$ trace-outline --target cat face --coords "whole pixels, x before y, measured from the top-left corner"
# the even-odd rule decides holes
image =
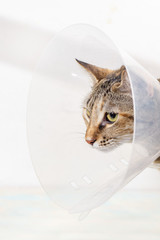
[[[96,148],[103,150],[110,150],[114,148],[123,143],[132,141],[134,120],[132,95],[129,81],[126,69],[123,65],[119,70],[112,70],[100,68],[90,64],[82,62],[78,60],[76,61],[82,66],[90,73],[93,80],[93,85],[92,89],[90,93],[86,98],[83,105],[83,116],[86,126],[86,131],[85,138],[86,142]]]

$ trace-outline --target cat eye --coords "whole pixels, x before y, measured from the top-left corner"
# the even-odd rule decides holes
[[[112,113],[105,113],[105,114],[104,118],[102,122],[99,126],[99,130],[102,130],[106,125],[107,124],[111,124],[115,123],[118,118],[118,113],[110,112]]]
[[[106,113],[105,115],[105,119],[108,123],[112,124],[112,123],[116,122],[117,118],[118,118],[118,114],[113,112],[109,113]]]
[[[85,108],[86,114],[88,118],[90,118],[90,114],[89,110]]]

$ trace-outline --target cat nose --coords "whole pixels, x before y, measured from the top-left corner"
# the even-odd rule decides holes
[[[91,145],[93,145],[96,140],[97,139],[94,139],[86,138],[86,142]]]

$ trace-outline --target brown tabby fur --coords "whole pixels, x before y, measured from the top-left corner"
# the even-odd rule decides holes
[[[110,150],[118,146],[123,143],[127,142],[131,142],[133,137],[134,116],[133,107],[133,102],[130,84],[125,66],[121,66],[121,68],[114,70],[106,69],[98,67],[94,65],[89,64],[76,59],[76,61],[88,71],[92,77],[93,83],[92,89],[90,93],[84,101],[83,106],[83,117],[87,128],[85,136],[86,141],[92,145],[92,146],[101,150]],[[106,113],[113,113],[119,114],[117,120],[112,124],[105,121],[104,117]],[[160,163],[160,157],[154,162]]]

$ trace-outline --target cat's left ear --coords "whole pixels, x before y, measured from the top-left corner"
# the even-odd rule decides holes
[[[123,93],[127,93],[131,95],[132,95],[131,88],[129,80],[129,77],[126,69],[125,66],[123,66],[120,68],[121,76],[121,81],[119,82],[115,82],[117,83],[113,84],[112,89],[112,91],[116,92],[118,91]]]
[[[90,74],[92,78],[94,84],[98,83],[99,81],[103,79],[114,70],[107,69],[105,68],[101,68],[91,64],[84,62],[81,61],[77,59],[75,59],[81,66],[85,68],[85,70],[87,70]]]

